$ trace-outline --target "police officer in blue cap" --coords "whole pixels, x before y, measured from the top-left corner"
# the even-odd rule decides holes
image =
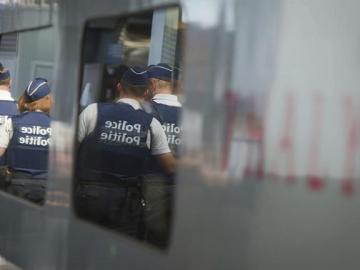
[[[0,117],[0,124],[2,124],[5,120],[5,118],[13,116],[18,114],[18,109],[15,101],[12,97],[10,92],[11,84],[10,71],[7,69],[0,63]]]
[[[3,155],[7,148],[6,162],[10,181],[7,191],[13,194],[40,204],[44,202],[46,182],[48,169],[48,149],[50,141],[51,130],[50,123],[51,120],[49,115],[53,102],[50,89],[45,78],[37,78],[29,83],[24,93],[20,98],[18,104],[21,114],[8,119],[0,131],[0,155]]]
[[[10,71],[7,69],[0,62],[0,125],[4,124],[7,118],[14,116],[18,114],[18,110],[17,105],[10,92],[11,84]],[[5,161],[5,155],[0,158],[0,187],[4,187],[5,181],[4,183],[4,178],[6,170]]]
[[[147,183],[145,193],[145,197],[150,207],[146,213],[147,241],[151,242],[159,246],[167,246],[170,232],[170,227],[172,216],[172,210],[174,186],[174,179],[162,175],[161,171],[154,160],[150,158],[147,164],[147,169],[145,179]],[[178,147],[180,143],[180,128],[179,121],[181,110],[181,104],[178,100],[178,98],[174,93],[174,71],[168,64],[160,64],[149,66],[148,70],[150,82],[150,93],[152,97],[150,104],[150,110],[152,115],[159,120],[167,136],[167,140],[170,148],[175,157],[178,157]]]
[[[158,120],[142,110],[141,104],[148,89],[149,83],[147,71],[134,66],[126,71],[117,87],[120,98],[114,103],[94,103],[84,109],[79,118],[79,130],[78,137],[80,144],[78,158],[78,166],[76,170],[78,181],[76,196],[76,208],[80,216],[86,219],[140,238],[142,231],[141,220],[144,204],[141,192],[142,176],[144,169],[144,162],[150,156],[154,156],[166,174],[172,174],[175,169],[175,161],[168,146],[165,134]]]
[[[150,90],[152,97],[151,103],[152,109],[152,113],[160,122],[166,133],[169,145],[174,155],[177,156],[178,147],[181,142],[180,133],[181,132],[179,122],[182,104],[178,100],[177,96],[173,94],[173,82],[174,74],[173,70],[168,64],[161,63],[150,67],[148,71],[150,82]]]

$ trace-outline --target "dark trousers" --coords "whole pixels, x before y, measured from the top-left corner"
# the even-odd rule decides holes
[[[144,234],[143,218],[144,206],[145,206],[141,192],[141,188],[137,185],[94,183],[79,183],[76,189],[75,196],[75,205],[78,215],[82,218],[95,223],[106,227],[132,236],[137,238],[142,239]]]
[[[7,166],[4,166],[0,165],[0,189],[5,190],[7,185],[8,185],[8,184],[7,180],[8,182]]]
[[[146,202],[146,208],[144,216],[146,232],[145,237],[146,241],[160,247],[166,247],[169,243],[171,228],[173,213],[173,206],[175,186],[164,183],[149,183],[143,187],[144,191],[143,191]]]
[[[11,178],[10,184],[6,187],[6,191],[9,193],[22,198],[33,202],[39,204],[43,204],[45,199],[46,187],[46,180],[42,179],[29,179],[15,178]]]

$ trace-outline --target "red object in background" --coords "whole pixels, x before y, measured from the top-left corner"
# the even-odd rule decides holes
[[[322,128],[321,126],[323,122],[323,109],[324,103],[322,97],[318,95],[315,95],[312,101],[312,118],[313,116],[312,127],[311,140],[309,146],[309,157],[308,159],[309,163],[309,167],[308,172],[309,176],[307,179],[307,186],[312,190],[316,191],[324,188],[325,184],[325,180],[320,176],[319,159],[321,140],[321,134]]]
[[[245,116],[246,134],[242,134],[249,142],[248,153],[246,159],[246,168],[243,174],[248,177],[256,177],[261,180],[264,176],[263,165],[263,147],[262,143],[263,137],[263,124],[261,119],[257,116],[255,111],[247,110]],[[225,93],[226,111],[225,138],[223,149],[222,168],[225,171],[228,167],[230,150],[230,146],[235,132],[236,122],[242,120],[237,117],[241,97],[240,99],[238,92],[232,91],[228,91]],[[251,107],[250,107],[252,109],[256,109]]]
[[[359,138],[360,134],[359,129],[360,129],[359,120],[356,113],[355,108],[357,106],[353,106],[353,99],[347,95],[344,99],[343,107],[344,111],[345,129],[347,133],[346,142],[346,154],[344,164],[345,175],[345,179],[341,183],[341,189],[342,193],[346,196],[352,196],[354,192],[354,180],[356,176],[356,157],[358,152]]]
[[[227,112],[226,113],[226,123],[225,127],[226,131],[225,135],[224,148],[223,146],[224,151],[222,159],[222,170],[224,171],[227,169],[230,150],[230,147],[231,141],[233,137],[235,127],[236,115],[237,106],[238,106],[240,99],[238,93],[231,91],[226,91],[225,96],[225,100]]]
[[[318,176],[309,176],[307,179],[307,185],[310,189],[314,191],[318,191],[324,188],[325,186],[325,180],[322,178]]]
[[[260,159],[256,173],[257,178],[259,179],[263,179],[265,174],[264,172],[262,159],[261,161]]]
[[[289,93],[286,97],[285,109],[284,116],[285,117],[284,122],[282,134],[283,134],[279,142],[280,149],[285,153],[286,159],[286,172],[285,181],[290,184],[294,184],[295,182],[294,172],[295,168],[295,160],[294,147],[293,140],[294,142],[295,124],[295,110],[296,112],[295,103],[296,105],[295,99],[293,93]]]
[[[354,181],[350,179],[346,179],[342,181],[341,182],[341,190],[344,195],[349,196],[349,197],[353,195],[355,190],[354,185]]]

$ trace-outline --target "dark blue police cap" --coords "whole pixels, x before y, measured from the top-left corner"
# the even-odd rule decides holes
[[[171,81],[172,77],[172,74],[173,70],[169,65],[164,63],[160,63],[160,64],[153,66],[149,67],[148,71],[149,75],[149,78],[154,78],[166,81]]]
[[[10,73],[8,69],[5,69],[3,65],[2,64],[1,62],[0,64],[0,70],[3,70],[1,71],[0,72],[0,81],[6,80],[10,78]]]
[[[149,82],[148,72],[142,68],[138,67],[131,67],[123,74],[122,79],[123,80],[129,84],[131,85],[138,86],[146,86],[150,83]]]
[[[32,101],[35,101],[40,99],[44,97],[50,93],[51,91],[47,83],[47,80],[43,78],[36,78],[32,81],[31,81],[25,91],[26,96]]]

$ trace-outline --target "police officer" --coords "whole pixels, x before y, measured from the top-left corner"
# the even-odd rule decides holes
[[[173,94],[173,86],[172,82],[173,74],[173,70],[170,66],[166,64],[161,63],[155,66],[151,66],[148,70],[150,82],[150,91],[153,96],[151,102],[152,110],[152,114],[159,120],[162,126],[165,131],[169,145],[174,155],[177,156],[177,149],[180,142],[180,130],[179,121],[181,110],[182,105],[178,100],[177,96]]]
[[[10,72],[0,62],[0,125],[3,125],[8,117],[11,117],[18,114],[18,109],[15,101],[12,97],[10,92],[11,84]],[[0,158],[0,188],[4,188],[5,183],[4,179],[6,171],[5,160],[5,155]]]
[[[18,114],[18,109],[15,101],[12,97],[10,91],[11,86],[11,82],[10,73],[8,69],[4,68],[4,67],[0,62],[0,117],[0,123],[3,123],[8,116],[13,116]]]
[[[50,89],[45,79],[41,78],[37,78],[29,83],[24,93],[20,98],[18,103],[21,114],[8,119],[0,132],[0,155],[3,155],[7,148],[7,155],[6,162],[8,169],[10,183],[7,189],[8,192],[40,204],[44,202],[47,175],[48,169],[48,148],[50,141],[51,130],[49,114],[53,103]]]
[[[147,240],[159,246],[167,246],[170,232],[170,226],[172,218],[174,183],[174,179],[163,176],[154,160],[150,159],[147,165],[147,173],[145,178],[147,183],[146,188],[144,193],[146,200],[150,206],[146,214]],[[150,81],[150,90],[152,97],[150,104],[152,115],[159,120],[167,136],[167,140],[170,148],[175,157],[178,157],[178,147],[180,143],[180,130],[179,121],[181,110],[181,104],[178,100],[177,96],[173,93],[173,87],[174,71],[168,64],[161,64],[150,66],[148,70]]]
[[[141,104],[148,89],[148,72],[135,66],[126,71],[117,87],[120,97],[115,103],[93,103],[84,109],[79,118],[79,138],[80,145],[78,157],[78,165],[76,169],[78,181],[76,193],[76,209],[81,217],[128,234],[141,238],[143,233],[142,218],[144,203],[141,192],[141,177],[145,160],[152,154],[167,174],[173,174],[175,167],[175,161],[168,146],[165,134],[158,120],[142,110]]]

